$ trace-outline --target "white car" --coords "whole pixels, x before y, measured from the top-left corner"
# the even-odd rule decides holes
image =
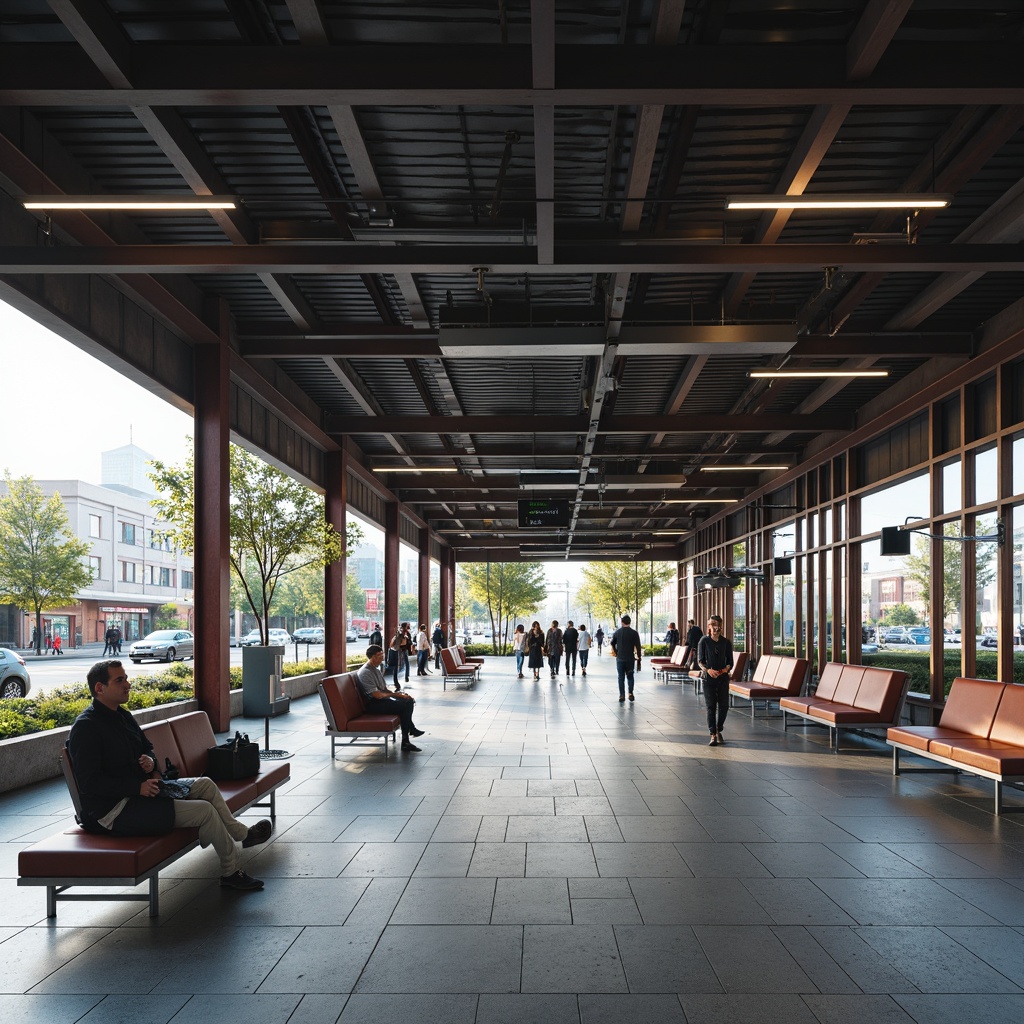
[[[31,687],[30,679],[25,661],[21,655],[10,649],[0,648],[0,697],[9,699],[13,699],[27,696]]]
[[[194,656],[194,637],[190,631],[165,629],[151,632],[144,638],[131,644],[129,651],[129,657],[134,664],[139,664],[144,659],[161,660],[171,662],[179,658],[183,660]]]
[[[279,628],[270,628],[268,638],[268,645],[273,646],[287,646],[291,641],[291,635],[287,630]],[[262,643],[260,632],[257,628],[244,635],[240,642],[240,646],[256,646]]]

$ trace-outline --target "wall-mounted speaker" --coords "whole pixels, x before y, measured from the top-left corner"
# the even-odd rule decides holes
[[[773,560],[773,571],[775,576],[788,575],[793,575],[793,559],[786,557],[775,557]]]
[[[910,555],[911,535],[909,531],[904,531],[897,527],[882,527],[881,534],[880,554],[884,556]]]

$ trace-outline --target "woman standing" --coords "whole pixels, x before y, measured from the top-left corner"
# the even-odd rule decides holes
[[[416,640],[417,662],[417,675],[422,676],[430,674],[427,668],[427,663],[430,652],[430,640],[426,631],[426,624],[420,624],[419,630]]]
[[[533,677],[535,681],[539,680],[539,671],[544,662],[544,642],[545,638],[539,622],[535,620],[532,624],[530,632],[527,634],[526,643],[528,650],[528,665],[533,671]]]
[[[525,678],[522,669],[524,661],[528,653],[527,636],[524,624],[518,624],[513,635],[512,644],[516,659],[517,677],[519,679]]]
[[[415,643],[411,635],[411,628],[410,623],[405,622],[401,624],[402,641],[400,647],[400,654],[401,668],[404,669],[405,682],[408,683],[410,676],[410,661]],[[396,690],[397,688],[397,676],[396,674]]]
[[[395,691],[400,690],[399,679],[399,674],[404,636],[401,624],[395,631],[389,645],[385,673],[392,672]]]
[[[559,675],[561,659],[563,651],[563,635],[557,620],[553,620],[551,626],[547,632],[545,644],[552,679]]]
[[[586,676],[592,638],[585,624],[581,624],[579,629],[578,652],[583,677]]]

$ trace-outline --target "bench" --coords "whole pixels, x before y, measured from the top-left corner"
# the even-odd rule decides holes
[[[476,665],[483,666],[485,659],[480,656],[467,656],[464,645],[459,644],[454,647],[456,655],[456,660],[459,665]]]
[[[1024,686],[984,680],[959,677],[954,680],[938,726],[892,726],[887,733],[887,741],[893,749],[893,773],[940,771],[966,772],[994,781],[994,814],[1003,813],[1002,784],[1024,781]],[[900,767],[900,750],[943,764],[947,768]]]
[[[652,667],[655,680],[661,675],[667,684],[669,672],[673,670],[675,675],[679,675],[684,669],[688,648],[684,645],[675,645],[670,656],[660,656],[649,658],[648,663]]]
[[[730,677],[730,683],[742,681],[745,673],[748,656],[746,651],[734,652],[734,662]],[[703,675],[700,669],[686,670],[686,677],[693,683],[695,696],[702,692],[703,684]]]
[[[149,903],[149,917],[157,917],[159,912],[159,872],[198,846],[198,829],[191,828],[175,829],[163,835],[138,837],[89,833],[79,826],[56,834],[18,853],[19,886],[46,886],[47,918],[56,918],[58,901],[140,901]],[[208,749],[218,742],[205,712],[193,712],[143,727],[160,765],[168,757],[179,769],[182,777],[199,777],[205,774]],[[281,762],[268,769],[263,763],[259,774],[246,779],[217,782],[226,802],[235,816],[251,808],[269,808],[271,819],[276,820],[276,790],[290,779],[290,763]],[[81,801],[66,747],[59,760],[71,795],[78,823],[82,817]],[[148,881],[148,893],[85,894],[68,892],[73,886],[134,887]]]
[[[807,723],[825,726],[830,730],[830,747],[835,736],[834,749],[838,754],[841,728],[865,730],[887,728],[898,725],[909,687],[909,676],[902,671],[829,662],[823,668],[814,694],[802,697],[794,695],[780,701],[785,730],[788,726],[788,715],[795,715]]]
[[[325,735],[331,737],[331,756],[333,761],[336,755],[336,743],[338,739],[347,738],[350,746],[365,746],[378,745],[383,738],[386,758],[388,754],[388,739],[396,743],[396,734],[400,726],[400,717],[395,714],[368,713],[357,684],[355,671],[326,677],[320,684],[318,688],[326,719]],[[359,738],[376,738],[376,743],[355,743]]]
[[[481,664],[459,664],[457,648],[444,648],[441,652],[443,690],[446,690],[447,682],[452,679],[454,685],[461,681],[466,683],[467,688],[471,688],[479,676]]]
[[[751,680],[747,681],[742,678],[747,656],[745,652],[740,652],[736,658],[729,688],[730,704],[737,697],[750,701],[751,719],[754,720],[757,702],[763,701],[766,713],[771,702],[778,702],[784,697],[799,693],[803,686],[809,662],[805,659],[771,654],[762,656],[756,666]]]

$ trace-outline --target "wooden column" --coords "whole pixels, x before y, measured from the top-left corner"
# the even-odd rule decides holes
[[[346,594],[347,554],[325,567],[325,666],[328,674],[337,674],[346,671],[346,622],[347,600]],[[324,455],[325,503],[326,521],[344,536],[346,528],[347,486],[347,456],[343,451],[329,452]]]
[[[385,505],[384,572],[384,600],[383,637],[385,650],[398,625],[399,589],[399,557],[400,549],[399,526],[399,506],[395,501]]]
[[[443,547],[441,553],[439,586],[440,592],[440,613],[441,627],[445,634],[446,642],[451,642],[451,626],[453,602],[453,589],[450,568],[452,561],[453,550],[449,547]]]
[[[195,690],[200,709],[208,713],[214,731],[226,731],[230,724],[229,649],[227,643],[230,631],[229,562],[229,349],[225,338],[218,344],[197,344],[194,349],[195,402],[194,477],[194,518],[195,550],[194,554],[195,646],[194,666]],[[222,322],[227,323],[226,310]]]
[[[423,528],[420,532],[420,543],[418,569],[418,598],[419,622],[426,625],[428,638],[432,631],[430,600],[430,530]]]

